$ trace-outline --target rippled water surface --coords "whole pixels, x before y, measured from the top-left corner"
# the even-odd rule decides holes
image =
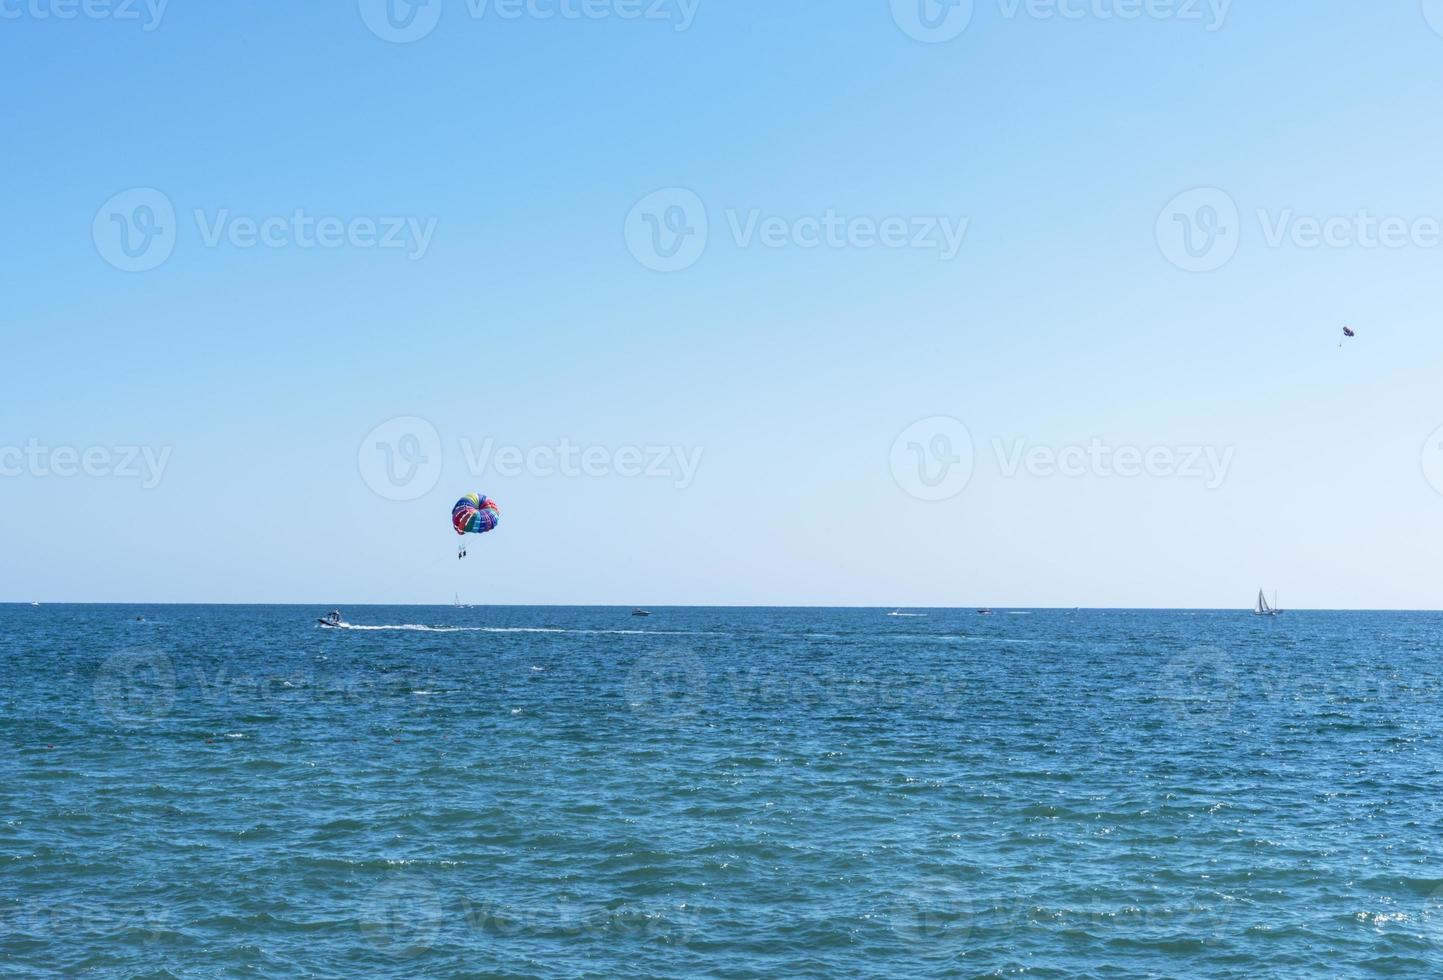
[[[174,976],[427,975],[606,976],[1308,976],[1443,975],[1443,617],[1434,614],[1290,613],[1276,619],[1212,612],[962,611],[659,609],[648,619],[605,608],[354,608],[345,612],[361,630],[316,629],[317,610],[289,607],[0,606],[0,973]]]

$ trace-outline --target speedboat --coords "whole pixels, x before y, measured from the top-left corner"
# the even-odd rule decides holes
[[[978,609],[977,612],[980,615],[993,615],[993,610],[986,608]]]
[[[318,619],[317,623],[320,627],[338,629],[342,629],[349,628],[350,624],[344,621],[338,610],[330,613],[325,616]]]
[[[634,617],[646,617],[652,614],[649,611],[637,608],[633,610],[631,614]]]

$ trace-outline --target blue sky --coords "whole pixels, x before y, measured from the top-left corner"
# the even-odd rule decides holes
[[[1241,606],[1264,584],[1290,606],[1440,608],[1436,548],[1443,525],[1443,360],[1439,92],[1443,61],[1443,4],[1319,2],[1307,5],[1071,0],[1064,6],[976,0],[971,9],[877,3],[542,1],[476,14],[466,0],[433,0],[441,18],[410,44],[387,40],[383,7],[352,3],[98,7],[69,19],[65,0],[5,0],[0,30],[7,234],[1,237],[0,599],[86,601],[496,602],[1148,606]],[[502,503],[503,525],[457,563],[449,506],[474,489]],[[372,431],[386,438],[436,439],[408,485],[384,475]],[[652,228],[683,232],[678,270],[645,248]],[[1134,451],[1154,463],[1135,476],[1099,460]],[[57,447],[94,452],[88,474],[70,475]],[[593,452],[588,472],[561,472],[564,447]],[[917,37],[920,8],[956,38]],[[138,206],[170,206],[148,240]],[[334,248],[312,243],[321,221],[339,237]],[[915,480],[918,471],[946,475],[936,492]],[[954,256],[940,228],[966,229]],[[120,230],[143,266],[127,272]],[[497,471],[498,446],[524,461]],[[1360,335],[1339,351],[1343,323]]]

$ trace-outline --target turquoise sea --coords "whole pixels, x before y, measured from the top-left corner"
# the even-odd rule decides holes
[[[1272,620],[1242,612],[919,610],[661,608],[645,619],[616,608],[346,607],[353,631],[316,628],[322,606],[0,606],[0,975],[153,977],[462,976],[792,977],[859,976],[1203,977],[1438,976],[1443,970],[1443,614],[1291,612]]]

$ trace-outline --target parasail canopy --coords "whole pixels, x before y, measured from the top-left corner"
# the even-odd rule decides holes
[[[486,533],[494,529],[499,523],[499,507],[492,499],[481,493],[472,493],[463,497],[454,504],[452,515],[452,525],[458,535]]]

